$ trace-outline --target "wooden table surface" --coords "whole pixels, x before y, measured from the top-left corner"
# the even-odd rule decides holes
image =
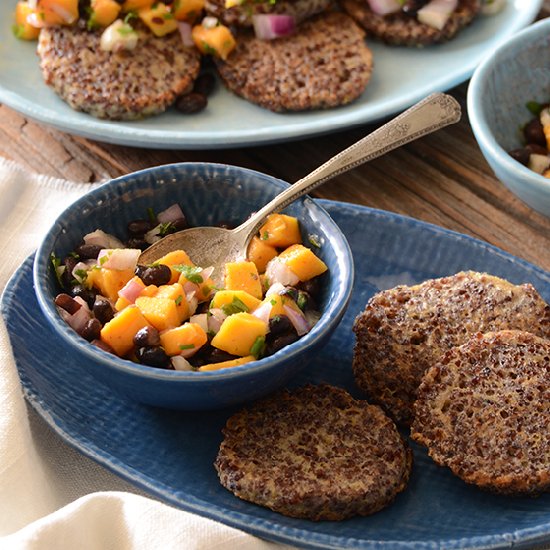
[[[449,91],[462,105],[463,115],[461,122],[418,140],[328,182],[314,192],[314,196],[365,205],[399,213],[479,238],[550,271],[550,219],[538,214],[519,200],[496,179],[481,153],[471,130],[466,112],[467,82]],[[264,172],[290,182],[296,181],[332,156],[375,129],[376,125],[367,125],[334,134],[273,145],[224,150],[204,150],[198,151],[141,149],[102,143],[71,135],[38,124],[5,106],[0,104],[0,154],[36,172],[81,182],[97,182],[141,169],[167,163],[189,161],[208,161],[238,165]],[[550,0],[546,0],[542,15],[550,14]]]

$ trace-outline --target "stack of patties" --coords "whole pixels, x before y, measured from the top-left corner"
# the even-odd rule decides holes
[[[225,59],[214,58],[220,75],[229,90],[253,103],[276,112],[295,111],[330,108],[350,103],[362,94],[370,78],[373,64],[371,52],[365,42],[365,33],[348,14],[326,11],[331,0],[284,0],[279,2],[247,0],[237,3],[233,0],[206,0],[206,12],[233,27],[237,46]]]
[[[481,10],[481,0],[341,0],[342,7],[366,30],[369,37],[376,38],[388,44],[415,47],[444,42],[451,39],[462,29],[472,22]]]
[[[406,425],[412,424],[411,437],[425,446],[436,463],[447,466],[460,478],[483,488],[509,494],[538,493],[550,489],[550,307],[530,284],[517,285],[488,274],[473,272],[462,272],[452,276],[429,280],[416,286],[400,286],[380,292],[370,299],[364,311],[356,318],[354,329],[357,338],[354,353],[353,369],[357,384],[399,422]]]

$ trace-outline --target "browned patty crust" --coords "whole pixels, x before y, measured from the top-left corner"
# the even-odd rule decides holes
[[[178,32],[159,38],[144,28],[137,29],[139,34],[138,46],[133,50],[116,53],[104,51],[99,47],[101,32],[87,32],[81,25],[46,28],[41,31],[37,50],[40,57],[40,65],[45,82],[75,110],[85,112],[102,119],[123,120],[137,119],[162,112],[175,101],[177,97],[191,90],[200,68],[200,55],[196,49],[184,47]]]
[[[332,0],[278,0],[274,2],[269,0],[264,1],[250,0],[246,0],[242,4],[229,8],[225,8],[225,0],[206,0],[205,5],[205,9],[208,14],[218,17],[225,25],[231,25],[252,27],[252,16],[256,14],[279,14],[290,15],[294,17],[296,22],[300,22],[312,16],[325,10],[332,4]]]
[[[364,40],[364,31],[359,28],[350,17],[342,13],[329,13],[317,16],[302,23],[294,35],[274,40],[259,40],[250,32],[239,34],[236,49],[231,53],[226,61],[216,60],[219,73],[227,87],[236,94],[267,109],[278,112],[328,108],[349,103],[362,94],[370,78],[372,69],[372,55]]]
[[[438,365],[431,368],[424,377],[418,391],[418,399],[415,405],[415,418],[411,432],[413,439],[427,447],[429,454],[437,464],[449,467],[453,473],[469,483],[504,494],[536,494],[550,490],[550,341],[522,331],[500,331],[474,336],[466,343],[447,352]]]
[[[401,12],[385,15],[375,14],[370,8],[366,0],[341,0],[342,7],[367,31],[367,35],[378,39],[388,44],[407,46],[423,46],[448,41],[471,22],[481,10],[481,0],[458,0],[458,6],[441,30],[435,28],[420,22],[416,17]]]
[[[372,401],[381,404],[390,415],[400,423],[409,424],[413,416],[413,404],[416,398],[416,392],[425,371],[434,365],[448,349],[464,343],[473,333],[512,329],[525,330],[544,337],[550,337],[550,308],[530,284],[514,285],[500,278],[483,273],[462,272],[455,275],[426,281],[416,286],[400,286],[377,293],[368,302],[365,309],[355,320],[354,329],[356,340],[354,351],[353,369],[356,382]]]
[[[388,505],[407,485],[412,463],[412,454],[393,423],[379,407],[354,399],[342,389],[326,385],[309,385],[290,392],[284,390],[258,402],[231,417],[223,430],[224,436],[215,464],[222,485],[240,498],[261,505],[288,516],[313,520],[339,520],[353,516],[371,514]]]

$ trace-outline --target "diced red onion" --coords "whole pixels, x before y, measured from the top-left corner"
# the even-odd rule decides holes
[[[256,14],[251,17],[256,37],[262,40],[271,40],[276,38],[288,36],[295,32],[296,28],[296,23],[294,17],[290,15],[280,14]]]
[[[275,257],[267,263],[266,272],[266,276],[270,284],[281,283],[279,284],[293,286],[299,282],[299,277],[291,271],[287,264],[282,261],[277,257]]]
[[[144,287],[143,284],[141,284],[133,278],[131,278],[122,289],[118,291],[118,295],[126,300],[131,303],[135,303],[136,298],[140,295]]]
[[[458,4],[458,0],[431,0],[428,4],[424,5],[417,13],[417,17],[418,21],[436,29],[441,30],[445,25]]]
[[[161,225],[159,224],[144,234],[144,239],[148,244],[152,244],[160,240]]]
[[[89,314],[91,315],[91,311],[89,307],[87,302],[81,297],[79,296],[75,296],[73,299]]]
[[[210,266],[201,270],[201,276],[203,277],[203,281],[206,281],[210,278],[214,271],[214,266]]]
[[[267,289],[265,296],[275,295],[273,294],[279,295],[284,294],[286,289],[285,285],[284,285],[280,283],[274,283]]]
[[[191,32],[192,28],[190,24],[184,21],[178,21],[178,29],[183,43],[185,47],[190,47],[194,46],[194,42],[192,38]]]
[[[83,239],[86,244],[91,244],[99,246],[102,248],[111,249],[120,248],[124,248],[124,244],[119,239],[114,236],[107,233],[99,229],[85,235]]]
[[[223,322],[227,317],[223,310],[219,308],[212,308],[208,317],[208,330],[217,333],[219,330]]]
[[[198,307],[198,300],[194,293],[190,293],[192,294],[186,295],[188,304],[189,312],[190,316],[194,315]]]
[[[139,257],[141,254],[141,249],[120,248],[122,249],[102,249],[99,253],[97,260],[97,264],[101,267],[116,270],[133,270],[136,268]]]
[[[28,14],[26,19],[28,24],[36,28],[44,28],[57,26],[57,23],[50,23],[46,22],[44,18],[40,14],[39,12],[32,12]]]
[[[73,13],[62,6],[58,4],[52,3],[54,4],[50,4],[50,9],[55,13],[61,17],[64,22],[68,24],[72,24],[76,20],[78,16]]]
[[[195,283],[186,280],[183,284],[182,288],[187,296],[191,296],[191,297],[197,294],[199,290],[199,286]]]
[[[166,209],[161,212],[157,216],[157,220],[161,223],[168,223],[185,217],[180,205],[175,203]]]
[[[86,279],[81,273],[83,271],[87,273],[92,267],[96,265],[96,262],[93,260],[87,260],[85,261],[81,261],[75,264],[71,273],[72,277],[81,283]]]
[[[60,315],[70,327],[78,333],[82,331],[87,323],[91,317],[89,308],[80,307],[72,314],[70,314],[66,311],[58,307]]]
[[[179,355],[181,357],[186,359],[192,356],[197,352],[199,348],[197,348],[194,346],[187,349],[182,350]]]
[[[310,331],[310,327],[304,315],[300,312],[289,306],[285,305],[284,304],[283,308],[287,316],[297,332],[298,336],[301,336],[305,334]]]
[[[379,15],[384,15],[397,12],[401,10],[402,4],[397,0],[368,0],[369,8],[375,13]]]
[[[306,319],[311,329],[312,327],[316,325],[318,321],[319,321],[322,315],[321,312],[315,310],[307,309],[304,313]]]
[[[191,365],[188,360],[181,355],[176,355],[171,358],[171,362],[174,369],[180,371],[192,371],[193,369],[192,365]]]
[[[198,324],[205,332],[208,332],[208,317],[207,313],[204,313],[200,314],[196,314],[191,316],[189,320],[189,322]]]
[[[252,314],[253,315],[267,324],[269,324],[270,314],[273,307],[269,300],[264,302],[253,311]]]

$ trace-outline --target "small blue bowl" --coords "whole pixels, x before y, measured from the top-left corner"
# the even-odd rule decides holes
[[[114,389],[139,402],[162,407],[186,410],[209,410],[240,403],[260,397],[284,385],[296,373],[310,364],[319,349],[333,332],[343,315],[350,299],[354,275],[352,254],[347,241],[328,213],[310,198],[304,196],[284,211],[300,219],[305,243],[309,235],[315,235],[321,244],[318,254],[329,267],[329,276],[320,301],[321,319],[307,335],[271,356],[242,366],[211,372],[187,372],[156,369],[116,357],[97,348],[75,333],[60,317],[54,304],[54,298],[59,291],[50,259],[51,253],[62,258],[76,247],[85,234],[98,228],[125,239],[127,221],[145,217],[149,207],[158,212],[176,202],[180,204],[192,226],[214,225],[221,220],[239,223],[289,185],[285,182],[261,173],[233,166],[202,163],[180,163],[148,169],[115,179],[90,192],[67,208],[58,218],[43,240],[35,256],[33,277],[37,298],[47,320],[80,360],[74,368],[83,368]]]
[[[523,146],[521,127],[533,117],[526,108],[527,101],[535,101],[543,104],[550,102],[550,19],[544,19],[526,28],[502,44],[478,66],[472,77],[467,94],[467,106],[470,122],[481,151],[498,179],[517,196],[535,210],[550,217],[550,180],[532,171],[509,156],[508,151]]]

